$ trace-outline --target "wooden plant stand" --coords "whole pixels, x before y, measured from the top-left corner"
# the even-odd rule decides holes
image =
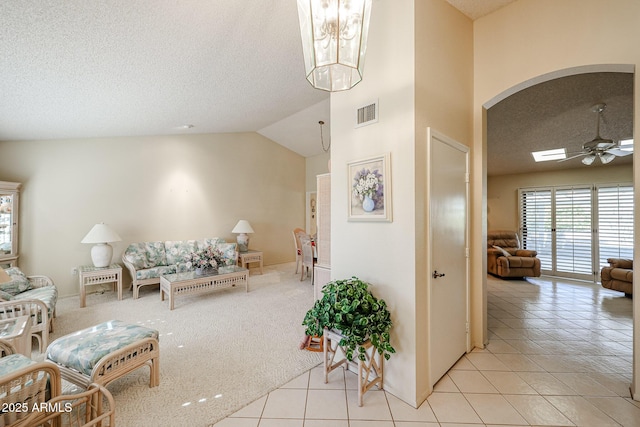
[[[376,384],[381,391],[383,388],[383,366],[384,358],[378,353],[369,340],[362,344],[365,349],[365,361],[360,360],[358,350],[354,351],[353,360],[349,361],[346,357],[346,349],[338,344],[344,336],[332,331],[325,330],[323,336],[324,341],[323,345],[325,384],[328,383],[328,377],[329,373],[340,366],[357,368],[358,382],[358,405],[363,407],[363,395]],[[338,353],[342,353],[342,359],[336,362],[335,357]]]

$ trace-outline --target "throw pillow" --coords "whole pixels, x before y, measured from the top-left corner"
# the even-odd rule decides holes
[[[4,271],[10,276],[12,280],[8,282],[0,284],[0,290],[14,296],[18,294],[26,291],[32,288],[31,284],[23,272],[16,267],[10,267]]]
[[[507,251],[499,246],[493,245],[492,247],[501,251],[502,255],[506,257],[508,257],[512,255]]]
[[[236,265],[237,261],[237,256],[236,252],[237,250],[236,243],[218,243],[216,248],[222,252],[226,261],[224,264],[228,266],[232,265]]]

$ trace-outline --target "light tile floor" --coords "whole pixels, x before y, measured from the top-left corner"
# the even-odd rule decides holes
[[[466,355],[438,382],[432,395],[417,410],[389,393],[374,388],[364,395],[364,407],[357,406],[357,380],[356,375],[339,369],[331,372],[329,384],[324,384],[321,366],[313,369],[216,424],[216,427],[467,427],[482,425],[493,426],[640,426],[640,403],[630,399],[629,387],[631,378],[632,350],[632,300],[598,285],[566,281],[561,282],[545,278],[504,281],[488,278],[488,322],[490,342],[486,349],[477,349]]]

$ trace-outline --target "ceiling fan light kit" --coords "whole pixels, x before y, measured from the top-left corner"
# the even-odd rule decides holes
[[[628,149],[624,150],[620,148],[620,145],[610,139],[605,139],[600,136],[600,123],[602,114],[606,107],[605,103],[599,103],[592,106],[592,111],[597,114],[596,123],[596,138],[583,144],[581,152],[576,153],[566,158],[558,161],[561,162],[583,156],[582,163],[588,166],[593,164],[597,157],[603,165],[612,162],[617,156],[626,156],[633,153]]]

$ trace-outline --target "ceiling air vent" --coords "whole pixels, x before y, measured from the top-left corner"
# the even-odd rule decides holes
[[[375,101],[357,109],[356,125],[355,128],[371,124],[378,122],[378,100]]]

